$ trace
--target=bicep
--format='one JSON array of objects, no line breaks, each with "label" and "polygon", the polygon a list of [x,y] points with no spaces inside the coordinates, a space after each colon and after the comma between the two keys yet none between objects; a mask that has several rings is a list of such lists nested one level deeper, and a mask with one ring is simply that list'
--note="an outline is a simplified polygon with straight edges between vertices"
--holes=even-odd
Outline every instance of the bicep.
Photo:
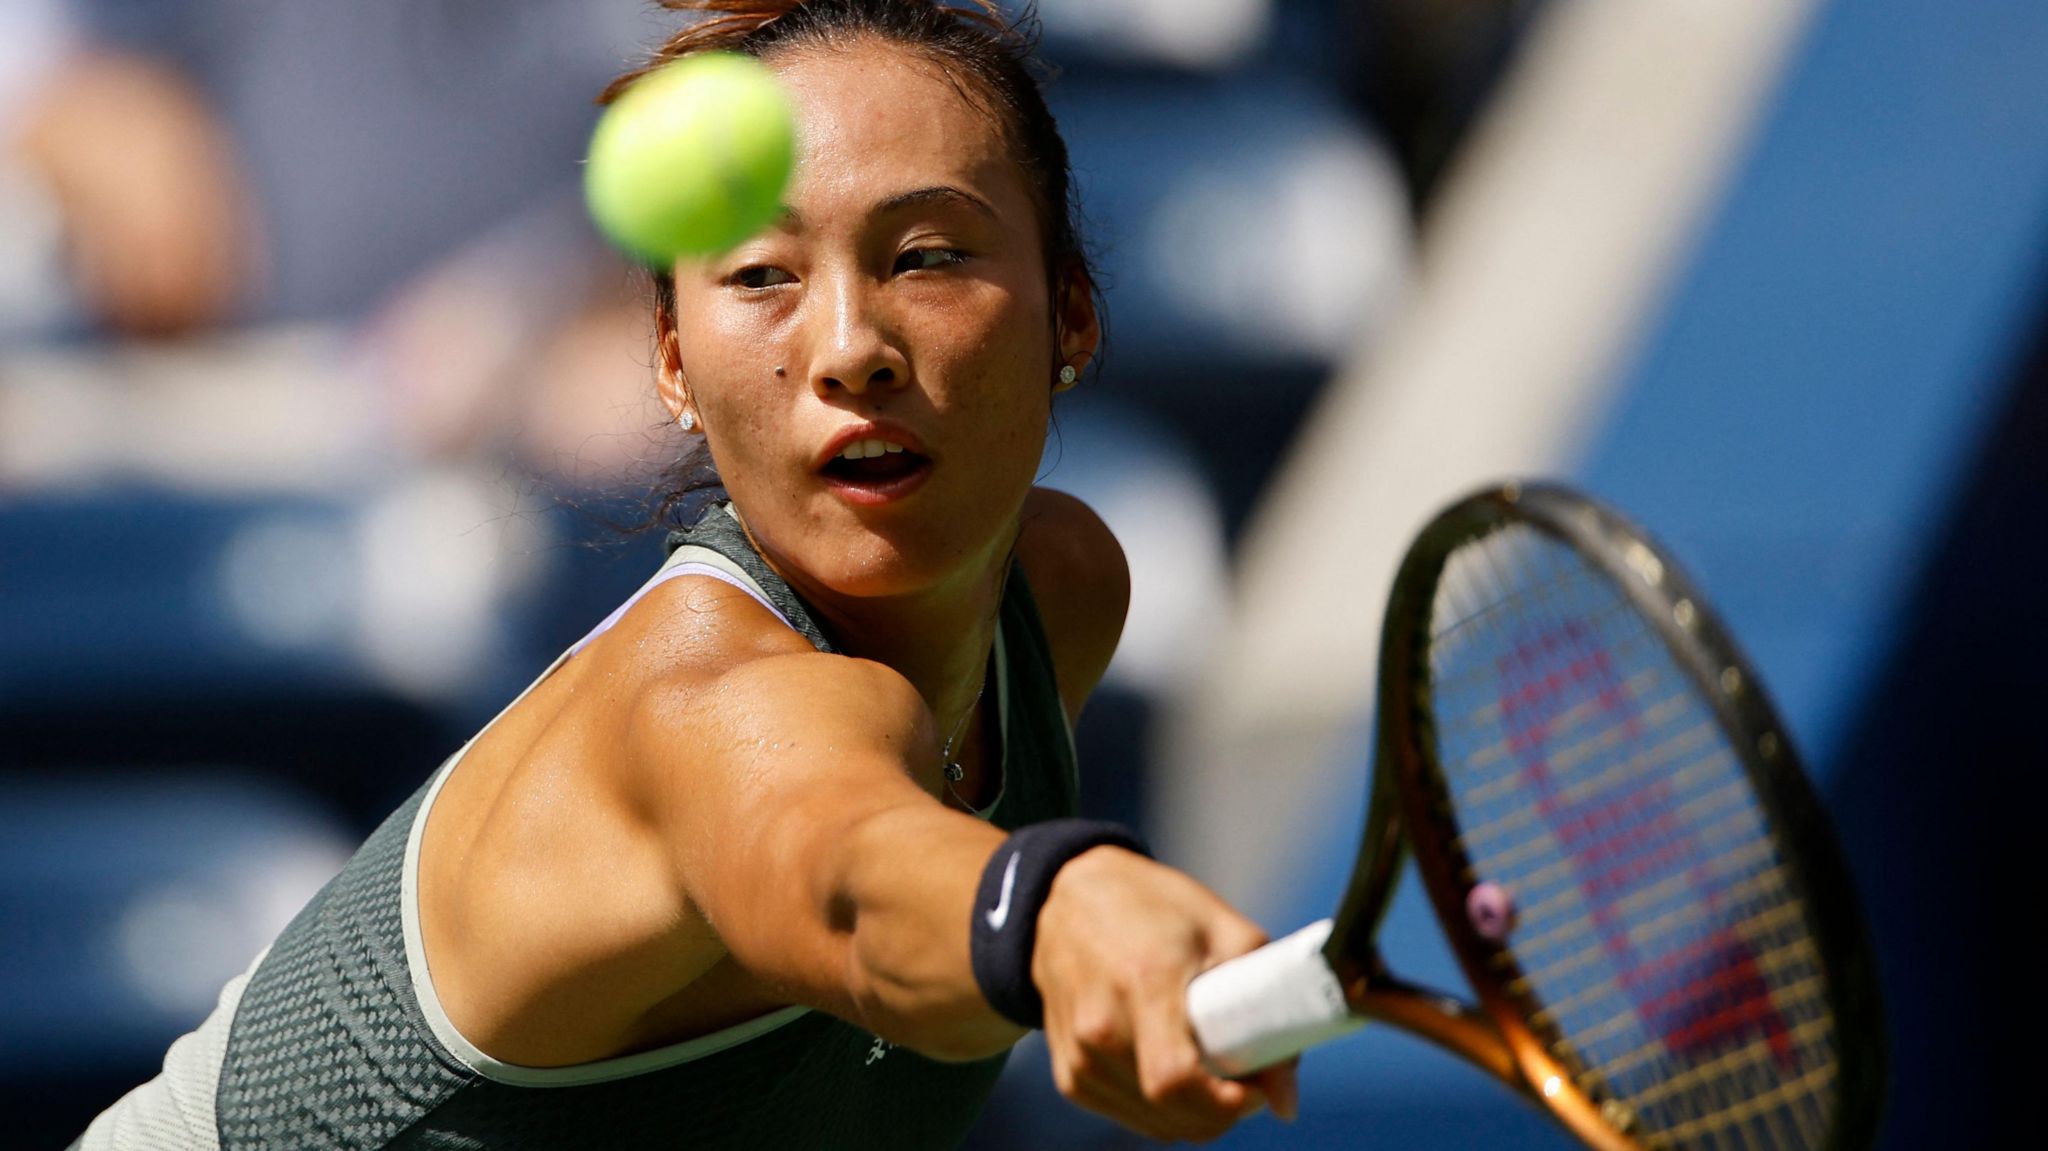
[{"label": "bicep", "polygon": [[[694,691],[650,700],[637,726],[636,757],[654,767],[653,799],[681,894],[741,965],[815,1007],[843,1008],[850,918],[860,899],[861,868],[903,855],[875,842],[875,830],[946,814],[932,798],[938,755],[928,713],[911,685],[886,667],[838,657],[807,654],[758,659]],[[920,765],[929,765],[932,780],[919,779]]]}]

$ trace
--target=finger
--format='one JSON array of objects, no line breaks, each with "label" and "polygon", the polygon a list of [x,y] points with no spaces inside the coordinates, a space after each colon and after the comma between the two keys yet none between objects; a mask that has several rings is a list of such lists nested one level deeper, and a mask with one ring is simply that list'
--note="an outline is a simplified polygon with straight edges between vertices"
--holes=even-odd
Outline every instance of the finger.
[{"label": "finger", "polygon": [[1134,1064],[1128,1061],[1104,1063],[1090,1058],[1074,1047],[1072,1055],[1055,1059],[1054,1077],[1062,1095],[1076,1105],[1112,1120],[1150,1139],[1163,1142],[1200,1137],[1200,1133],[1147,1101],[1140,1090]]},{"label": "finger", "polygon": [[1283,1121],[1292,1122],[1297,1118],[1299,1109],[1298,1060],[1291,1060],[1259,1072],[1251,1080],[1270,1103],[1273,1113]]},{"label": "finger", "polygon": [[1144,1096],[1158,1106],[1178,1112],[1201,1124],[1230,1123],[1264,1104],[1263,1097],[1253,1086],[1219,1078],[1207,1071],[1186,1015],[1184,994],[1174,987],[1175,980],[1166,980],[1164,993],[1156,992],[1138,1010],[1134,1019],[1138,1077]]},{"label": "finger", "polygon": [[1048,1028],[1048,1040],[1058,1059],[1065,1061],[1075,1081],[1087,1081],[1102,1089],[1119,1092],[1129,1097],[1137,1097],[1139,1093],[1132,1038],[1126,1008],[1111,1000],[1072,1010],[1057,1026]]},{"label": "finger", "polygon": [[1210,966],[1253,951],[1271,941],[1269,934],[1251,921],[1233,913],[1210,926],[1206,932]]},{"label": "finger", "polygon": [[1048,1019],[1046,1036],[1055,1085],[1061,1094],[1073,1102],[1129,1126],[1142,1109],[1142,1097],[1127,1039],[1121,1058],[1082,1041],[1077,1029],[1066,1019]]},{"label": "finger", "polygon": [[1126,1033],[1116,1042],[1097,1034],[1095,1047],[1081,1041],[1078,1029],[1063,1026],[1047,1038],[1054,1055],[1054,1081],[1063,1095],[1075,1104],[1110,1119],[1149,1138],[1161,1141],[1212,1139],[1226,1130],[1229,1122],[1191,1121],[1185,1116],[1148,1099],[1142,1087],[1131,1041]]},{"label": "finger", "polygon": [[1149,1139],[1161,1142],[1170,1142],[1189,1137],[1176,1127],[1165,1122],[1161,1113],[1152,1108],[1134,1091],[1113,1091],[1096,1082],[1083,1081],[1076,1084],[1075,1090],[1065,1096],[1075,1105],[1106,1118]]}]

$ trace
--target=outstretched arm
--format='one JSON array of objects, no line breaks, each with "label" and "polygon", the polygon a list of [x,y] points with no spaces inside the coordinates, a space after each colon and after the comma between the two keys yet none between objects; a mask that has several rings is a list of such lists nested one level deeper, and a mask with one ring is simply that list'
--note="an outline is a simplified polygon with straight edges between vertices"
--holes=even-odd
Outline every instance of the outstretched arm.
[{"label": "outstretched arm", "polygon": [[[841,657],[801,654],[763,658],[730,671],[713,690],[697,692],[688,727],[696,752],[689,770],[676,773],[663,803],[680,891],[742,966],[792,999],[852,1020],[935,1058],[968,1060],[1001,1051],[1023,1031],[990,1007],[975,979],[968,929],[982,872],[1006,838],[1001,830],[940,805],[915,779],[936,768],[939,750],[926,709],[912,686],[885,666]],[[1061,868],[1040,911],[1031,975],[1043,997],[1056,1077],[1071,1099],[1158,1138],[1204,1138],[1220,1133],[1263,1098],[1255,1086],[1215,1079],[1203,1070],[1185,1018],[1185,986],[1200,970],[1263,943],[1265,935],[1192,879],[1126,850],[1099,846]],[[653,704],[635,738],[673,748],[673,720]],[[1292,1088],[1276,1075],[1267,1082],[1284,1108]]]}]

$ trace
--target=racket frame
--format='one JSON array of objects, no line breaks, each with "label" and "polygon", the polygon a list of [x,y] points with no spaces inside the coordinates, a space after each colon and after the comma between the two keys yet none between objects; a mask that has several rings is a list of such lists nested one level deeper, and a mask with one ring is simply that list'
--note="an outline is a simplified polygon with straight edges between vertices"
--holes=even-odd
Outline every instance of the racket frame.
[{"label": "racket frame", "polygon": [[[1323,956],[1337,977],[1350,1009],[1356,1014],[1392,1024],[1433,1043],[1487,1071],[1509,1088],[1526,1094],[1530,1091],[1513,1055],[1489,1017],[1448,994],[1405,981],[1388,970],[1374,940],[1396,888],[1407,851],[1399,786],[1390,770],[1374,771],[1362,846]],[[1392,762],[1382,724],[1377,763]]]},{"label": "racket frame", "polygon": [[[1534,1029],[1508,985],[1521,975],[1507,949],[1480,936],[1465,912],[1470,861],[1457,843],[1441,769],[1435,761],[1431,701],[1415,662],[1429,651],[1435,595],[1448,556],[1458,547],[1519,523],[1564,543],[1608,576],[1650,623],[1713,709],[1770,819],[1796,895],[1804,903],[1828,979],[1828,998],[1837,1036],[1839,1072],[1829,1147],[1848,1150],[1874,1143],[1883,1098],[1886,1056],[1876,975],[1850,881],[1826,818],[1761,684],[1701,595],[1667,555],[1618,513],[1560,486],[1512,484],[1483,490],[1454,503],[1430,522],[1407,553],[1388,600],[1379,668],[1378,758],[1360,854],[1325,953],[1354,1011],[1401,1027],[1470,1061],[1548,1110],[1580,1139],[1601,1151],[1630,1151],[1643,1145],[1628,1133],[1626,1107],[1603,1106],[1578,1087],[1574,1069],[1553,1052],[1553,1040]],[[1386,971],[1373,939],[1395,888],[1404,856],[1412,852],[1440,924],[1480,1004],[1477,1010],[1452,997],[1403,982]]]}]

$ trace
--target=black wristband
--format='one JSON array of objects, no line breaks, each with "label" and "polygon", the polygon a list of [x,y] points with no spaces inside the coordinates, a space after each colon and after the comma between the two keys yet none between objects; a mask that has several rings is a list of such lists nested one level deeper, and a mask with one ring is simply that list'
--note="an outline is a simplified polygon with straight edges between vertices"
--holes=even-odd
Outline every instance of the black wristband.
[{"label": "black wristband", "polygon": [[1150,856],[1149,850],[1135,833],[1119,824],[1079,819],[1056,819],[1016,830],[990,859],[983,872],[971,922],[970,952],[973,971],[985,999],[1002,1015],[1023,1027],[1042,1028],[1045,1005],[1030,975],[1039,914],[1058,871],[1074,857],[1097,846],[1113,845]]}]

